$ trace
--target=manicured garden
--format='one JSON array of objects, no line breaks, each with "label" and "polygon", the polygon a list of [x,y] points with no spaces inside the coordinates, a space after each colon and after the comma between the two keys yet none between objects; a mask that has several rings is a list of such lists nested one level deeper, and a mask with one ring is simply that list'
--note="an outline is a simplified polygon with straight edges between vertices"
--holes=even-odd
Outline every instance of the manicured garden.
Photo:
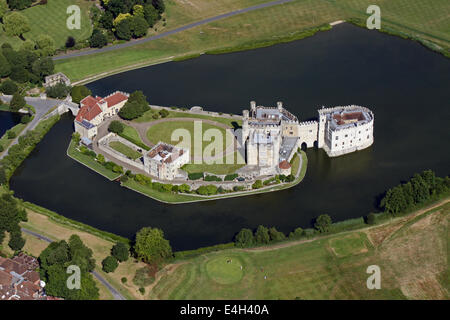
[{"label": "manicured garden", "polygon": [[133,160],[135,160],[143,156],[142,155],[142,154],[136,151],[130,147],[121,142],[117,141],[113,141],[109,143],[109,145],[110,147],[115,150],[129,158]]}]

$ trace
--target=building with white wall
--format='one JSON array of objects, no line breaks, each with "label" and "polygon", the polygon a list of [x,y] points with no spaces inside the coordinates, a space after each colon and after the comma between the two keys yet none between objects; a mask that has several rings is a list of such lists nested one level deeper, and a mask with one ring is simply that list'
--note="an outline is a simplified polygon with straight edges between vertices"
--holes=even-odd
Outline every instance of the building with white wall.
[{"label": "building with white wall", "polygon": [[143,158],[144,162],[144,170],[152,176],[162,180],[172,180],[179,176],[184,176],[179,171],[179,169],[190,161],[189,149],[177,147],[172,145],[160,142],[152,148],[149,152],[145,154]]},{"label": "building with white wall", "polygon": [[80,108],[74,122],[75,127],[75,131],[79,133],[81,137],[85,137],[91,139],[97,135],[98,131],[98,126],[106,119],[116,115],[128,100],[129,94],[117,91],[104,98],[96,96],[96,97],[89,96],[80,101]]}]

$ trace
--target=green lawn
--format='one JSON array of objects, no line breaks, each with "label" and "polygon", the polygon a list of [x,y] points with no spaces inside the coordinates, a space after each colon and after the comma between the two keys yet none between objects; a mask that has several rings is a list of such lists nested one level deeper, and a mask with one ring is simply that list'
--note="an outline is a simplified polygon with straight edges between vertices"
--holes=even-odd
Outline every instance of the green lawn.
[{"label": "green lawn", "polygon": [[76,149],[75,144],[71,141],[68,148],[67,152],[68,156],[82,164],[102,175],[110,180],[114,180],[118,178],[121,174],[112,172],[99,163],[93,158],[89,156],[82,153]]},{"label": "green lawn", "polygon": [[[237,164],[237,161],[238,152],[235,152],[233,157],[236,162],[235,164],[226,164],[226,159],[223,159],[223,164],[186,164],[182,169],[187,172],[190,173],[206,172],[218,175],[230,174],[234,172],[246,164]],[[239,154],[239,158],[242,159],[242,158]]]},{"label": "green lawn", "polygon": [[123,143],[118,141],[113,141],[109,143],[109,145],[110,147],[115,150],[129,158],[135,160],[143,156],[142,155],[141,153],[136,151]]},{"label": "green lawn", "polygon": [[425,3],[421,0],[383,0],[379,1],[365,0],[298,0],[293,2],[263,9],[231,17],[178,33],[165,38],[131,47],[104,53],[58,61],[56,65],[56,69],[65,73],[74,81],[105,72],[118,72],[122,68],[137,67],[170,60],[179,57],[227,48],[251,48],[289,39],[300,37],[302,32],[308,29],[335,21],[352,18],[367,19],[366,9],[371,4],[378,4],[382,11],[382,27],[387,30],[399,32],[430,41],[440,46],[448,51],[450,47],[450,21],[447,17],[450,7],[450,2],[443,0],[430,0]]},{"label": "green lawn", "polygon": [[212,281],[225,285],[234,283],[239,282],[242,278],[244,273],[241,267],[243,263],[238,256],[231,255],[229,256],[220,255],[219,257],[209,260],[206,264],[206,272]]},{"label": "green lawn", "polygon": [[[82,0],[48,0],[47,5],[40,5],[20,11],[28,18],[31,30],[24,35],[25,39],[35,40],[39,34],[44,34],[49,35],[54,39],[56,49],[64,46],[68,36],[72,36],[78,41],[87,39],[92,34],[92,28],[89,16],[89,9],[94,3]],[[68,30],[67,26],[67,20],[69,16],[66,11],[70,5],[78,5],[81,10],[81,29]],[[17,37],[12,38],[8,37],[4,34],[3,27],[0,25],[0,44],[7,42],[11,43],[14,47],[18,48],[22,41]]]},{"label": "green lawn", "polygon": [[329,242],[330,247],[337,257],[343,257],[351,255],[366,253],[369,249],[371,247],[366,234],[362,233],[353,233],[343,237],[341,237],[330,239]]},{"label": "green lawn", "polygon": [[136,129],[123,123],[124,127],[124,131],[122,133],[118,134],[123,138],[142,148],[146,150],[150,150],[150,147],[148,146],[143,142]]},{"label": "green lawn", "polygon": [[[167,118],[194,118],[201,119],[210,120],[224,124],[232,128],[240,127],[242,124],[242,120],[229,118],[228,117],[212,116],[195,114],[187,112],[179,111],[169,111]],[[157,113],[159,110],[154,109],[148,111],[138,118],[132,121],[134,121],[139,123],[150,122],[157,120],[153,118],[153,114]]]},{"label": "green lawn", "polygon": [[[190,137],[191,141],[182,141],[181,146],[186,147],[190,147],[191,156],[195,155],[194,154],[194,121],[176,121],[172,122],[165,122],[156,124],[150,127],[147,133],[147,137],[151,143],[157,144],[160,141],[171,144],[178,144],[178,140],[172,140],[171,138],[173,133],[178,129],[186,129],[190,133]],[[199,120],[201,122],[202,130],[202,137],[206,131],[212,129],[219,130],[222,136],[222,150],[226,149],[228,145],[234,144],[234,135],[223,128],[207,123],[203,122]],[[202,141],[202,151],[204,151],[207,146],[213,142],[211,141]],[[231,135],[228,142],[226,134]]]}]

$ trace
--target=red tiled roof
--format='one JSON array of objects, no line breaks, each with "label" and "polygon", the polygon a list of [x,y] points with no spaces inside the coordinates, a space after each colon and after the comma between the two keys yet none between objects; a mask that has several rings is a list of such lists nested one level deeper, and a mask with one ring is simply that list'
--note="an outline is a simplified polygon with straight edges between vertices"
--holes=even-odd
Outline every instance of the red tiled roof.
[{"label": "red tiled roof", "polygon": [[283,160],[283,161],[279,163],[280,170],[281,169],[287,169],[291,168],[291,167],[290,163],[285,160]]},{"label": "red tiled roof", "polygon": [[86,97],[80,101],[80,104],[83,106],[87,105],[88,106],[93,106],[103,98],[99,97],[95,97],[95,98],[91,96],[88,96]]},{"label": "red tiled roof", "polygon": [[118,104],[128,99],[129,98],[125,95],[119,92],[117,92],[112,95],[104,99],[106,101],[109,108]]},{"label": "red tiled roof", "polygon": [[86,105],[80,108],[80,109],[77,115],[76,119],[78,122],[82,122],[83,119],[90,121],[93,119],[102,112],[102,111],[99,105],[96,103],[95,105],[91,106]]},{"label": "red tiled roof", "polygon": [[27,271],[27,268],[23,265],[16,262],[12,260],[8,259],[9,260],[4,261],[0,266],[4,268],[7,271],[13,271],[18,274],[21,275]]}]

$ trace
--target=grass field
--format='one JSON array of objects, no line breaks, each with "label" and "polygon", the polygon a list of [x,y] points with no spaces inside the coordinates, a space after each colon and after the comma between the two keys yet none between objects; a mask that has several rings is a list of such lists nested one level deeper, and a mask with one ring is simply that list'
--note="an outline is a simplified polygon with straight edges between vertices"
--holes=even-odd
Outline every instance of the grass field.
[{"label": "grass field", "polygon": [[226,164],[226,159],[222,160],[223,164],[187,164],[181,168],[188,173],[192,173],[205,172],[220,175],[229,174],[233,173],[237,170],[246,164],[238,164],[237,157],[243,161],[242,156],[236,151],[234,156],[235,164]]},{"label": "grass field", "polygon": [[[0,144],[3,148],[4,151],[0,153],[1,154],[6,151],[6,150],[15,138],[11,139],[8,139],[7,132],[5,132],[3,136],[0,139]],[[10,129],[8,129],[14,132],[15,132],[16,136],[17,136],[25,129],[27,125],[25,124],[19,123]]]},{"label": "grass field", "polygon": [[[415,38],[420,38],[431,42],[449,51],[450,45],[450,22],[447,16],[450,11],[450,3],[445,0],[432,0],[425,3],[420,0],[342,0],[338,1],[326,0],[298,0],[293,2],[242,14],[204,25],[164,38],[135,46],[105,53],[63,60],[56,63],[56,69],[65,73],[74,81],[84,79],[90,76],[142,66],[170,60],[174,58],[227,48],[249,48],[261,46],[268,42],[273,43],[287,38],[293,39],[303,31],[338,20],[353,18],[367,19],[366,8],[372,4],[378,4],[382,11],[382,28],[391,31],[401,32]],[[169,10],[168,17],[168,27],[171,19]],[[178,14],[173,14],[174,19]]]},{"label": "grass field", "polygon": [[[394,220],[386,224],[353,232],[344,233],[307,242],[276,245],[248,250],[234,249],[202,255],[196,258],[185,260],[171,266],[172,273],[162,275],[147,298],[154,299],[448,299],[450,294],[446,277],[448,270],[447,260],[449,239],[447,231],[450,209],[450,204],[448,203],[426,213],[422,212]],[[380,265],[382,281],[380,290],[368,290],[365,284],[369,275],[365,271],[369,265]],[[387,240],[379,242],[380,236]],[[413,223],[407,223],[415,218]],[[231,259],[233,263],[226,263]]]},{"label": "grass field", "polygon": [[[201,119],[210,120],[221,123],[230,127],[231,128],[236,128],[242,126],[242,120],[229,118],[228,117],[212,116],[190,113],[191,112],[173,111],[169,111],[167,118],[196,118]],[[153,118],[153,115],[159,111],[155,109],[153,109],[148,111],[138,118],[132,121],[140,123],[147,122],[151,122],[157,120]]]},{"label": "grass field", "polygon": [[115,150],[129,158],[134,160],[139,158],[142,157],[142,154],[129,147],[121,142],[117,141],[113,141],[109,143],[109,145],[110,147]]},{"label": "grass field", "polygon": [[[191,156],[194,155],[194,121],[174,121],[172,122],[163,122],[151,126],[147,132],[147,137],[149,141],[155,144],[160,141],[171,144],[178,144],[178,140],[172,140],[172,134],[178,129],[184,129],[188,131],[192,141],[184,141],[180,142],[180,146],[188,148],[189,146]],[[223,128],[200,121],[202,130],[201,132],[202,138],[206,131],[213,129],[219,131],[223,139],[221,139],[222,146],[222,150],[225,150],[226,148],[234,143],[234,135]],[[205,148],[213,142],[211,141],[204,141],[204,137],[202,140],[202,151],[205,151]],[[231,136],[227,140],[227,134]]]},{"label": "grass field", "polygon": [[71,141],[68,148],[67,152],[68,156],[91,169],[102,175],[110,180],[114,180],[118,178],[121,174],[112,172],[96,161],[91,157],[82,153],[76,149],[75,144]]},{"label": "grass field", "polygon": [[[28,18],[31,30],[24,34],[25,39],[35,40],[39,35],[43,34],[51,36],[55,42],[55,47],[59,48],[64,46],[68,36],[72,36],[78,41],[87,39],[92,34],[92,28],[89,16],[89,9],[94,3],[82,0],[48,0],[47,5],[40,5],[20,11]],[[67,20],[69,16],[66,12],[69,5],[78,5],[81,10],[81,29],[68,30],[67,26]],[[18,49],[22,41],[17,37],[11,38],[6,36],[3,30],[3,27],[0,23],[0,44],[8,42]]]}]

